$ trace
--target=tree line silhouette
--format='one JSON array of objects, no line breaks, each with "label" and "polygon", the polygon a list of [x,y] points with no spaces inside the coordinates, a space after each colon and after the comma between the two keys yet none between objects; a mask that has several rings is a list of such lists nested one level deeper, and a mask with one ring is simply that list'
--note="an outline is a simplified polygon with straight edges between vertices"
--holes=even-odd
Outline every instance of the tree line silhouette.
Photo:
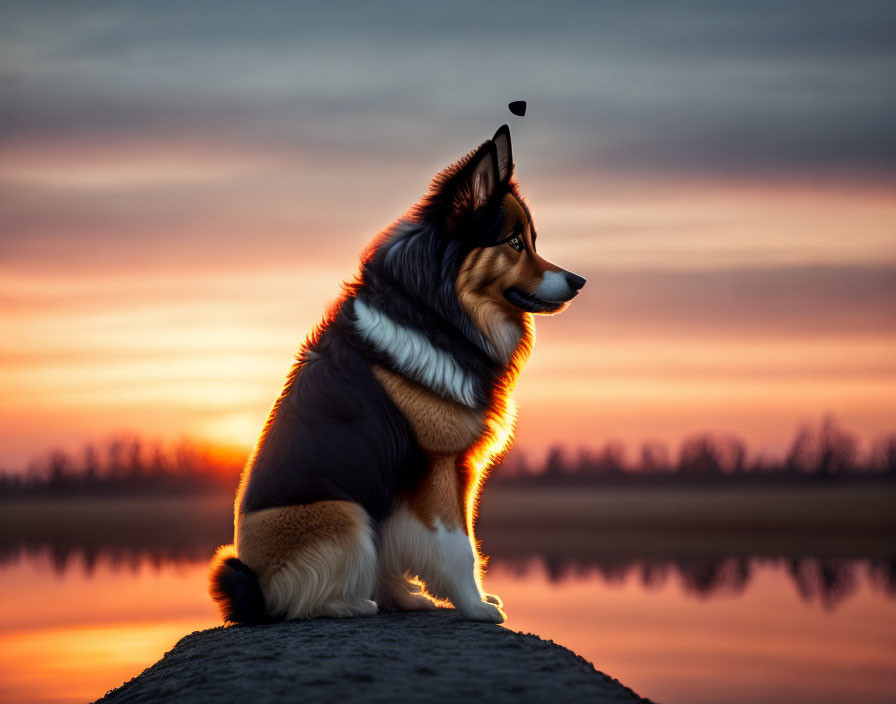
[{"label": "tree line silhouette", "polygon": [[59,496],[80,495],[103,496],[189,494],[201,494],[226,489],[232,491],[246,456],[244,451],[185,440],[167,446],[159,442],[148,443],[136,435],[114,436],[103,443],[89,443],[77,454],[57,449],[29,463],[25,473],[0,472],[0,496]]},{"label": "tree line silhouette", "polygon": [[[855,435],[843,429],[832,417],[826,417],[816,426],[801,426],[784,457],[768,458],[750,452],[745,442],[734,436],[705,433],[685,439],[675,458],[667,445],[656,441],[645,442],[631,462],[623,444],[611,440],[598,450],[583,449],[574,454],[555,445],[541,464],[530,464],[524,452],[512,452],[492,474],[492,483],[519,486],[565,486],[666,483],[683,484],[748,483],[767,484],[896,480],[896,432],[880,438],[864,454]],[[167,446],[131,435],[114,437],[101,444],[89,443],[78,454],[56,450],[31,462],[24,473],[0,472],[0,496],[137,495],[196,494],[227,490],[232,492],[247,454],[244,450],[224,448],[186,440]]]},{"label": "tree line silhouette", "polygon": [[865,481],[869,479],[896,480],[896,432],[885,435],[872,444],[870,451],[862,453],[857,437],[844,429],[828,415],[815,427],[807,425],[800,427],[783,457],[771,458],[751,453],[745,442],[736,436],[705,433],[686,438],[677,456],[673,456],[668,446],[658,441],[647,441],[640,447],[636,458],[631,462],[623,444],[610,440],[600,450],[582,449],[573,454],[558,446],[552,447],[541,465],[531,465],[523,452],[511,453],[493,474],[492,481],[517,485],[587,485],[657,483],[693,484],[742,483],[773,484]]}]

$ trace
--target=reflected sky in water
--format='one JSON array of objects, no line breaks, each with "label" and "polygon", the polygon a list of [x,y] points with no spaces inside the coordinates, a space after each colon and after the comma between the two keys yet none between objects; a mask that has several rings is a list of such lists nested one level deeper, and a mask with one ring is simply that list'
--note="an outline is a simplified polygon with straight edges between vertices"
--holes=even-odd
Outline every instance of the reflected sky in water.
[{"label": "reflected sky in water", "polygon": [[[882,560],[786,560],[727,558],[704,561],[571,561],[558,567],[534,555],[528,559],[492,560],[485,586],[506,600],[510,628],[537,633],[573,649],[642,694],[666,704],[798,702],[887,701],[896,687],[896,636],[894,632],[893,565]],[[219,624],[212,604],[205,594],[205,563],[186,556],[174,561],[148,552],[102,551],[90,557],[82,551],[71,551],[65,559],[49,550],[8,552],[0,570],[0,641],[0,701],[70,702],[90,700],[142,671],[190,631]]]},{"label": "reflected sky in water", "polygon": [[[896,597],[896,561],[880,559],[801,557],[714,556],[667,559],[631,557],[594,557],[590,559],[553,554],[543,555],[533,553],[527,556],[506,557],[499,554],[491,559],[491,565],[522,581],[529,579],[535,565],[552,584],[575,580],[596,580],[609,587],[635,582],[647,590],[660,591],[672,581],[678,581],[684,594],[700,599],[743,595],[756,576],[771,569],[786,577],[801,600],[832,610],[855,594],[863,583],[891,598]],[[117,548],[77,548],[61,545],[34,547],[14,547],[0,554],[0,569],[14,568],[20,561],[37,561],[61,578],[73,572],[87,581],[106,570],[140,576],[148,570],[158,574],[173,566],[186,570],[206,564],[210,550],[197,545],[187,545],[183,551],[173,553],[153,547],[139,549]]]}]

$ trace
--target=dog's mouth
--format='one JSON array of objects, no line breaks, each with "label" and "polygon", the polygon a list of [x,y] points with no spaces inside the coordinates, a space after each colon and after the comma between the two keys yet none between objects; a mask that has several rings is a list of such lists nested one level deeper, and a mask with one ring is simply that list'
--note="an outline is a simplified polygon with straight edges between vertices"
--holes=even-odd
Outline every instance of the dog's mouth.
[{"label": "dog's mouth", "polygon": [[570,299],[562,301],[553,301],[541,299],[531,294],[529,294],[516,287],[510,287],[504,291],[505,298],[513,305],[527,312],[544,314],[556,312],[567,305],[570,300],[578,294],[574,292]]}]

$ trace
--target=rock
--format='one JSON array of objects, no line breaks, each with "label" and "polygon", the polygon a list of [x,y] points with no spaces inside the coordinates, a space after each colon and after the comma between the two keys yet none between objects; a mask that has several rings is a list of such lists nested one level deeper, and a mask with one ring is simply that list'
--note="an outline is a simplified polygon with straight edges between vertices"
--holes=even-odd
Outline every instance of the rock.
[{"label": "rock", "polygon": [[213,702],[449,702],[456,704],[470,701],[509,702],[649,702],[615,680],[597,671],[589,662],[560,645],[493,625],[463,621],[454,611],[379,614],[368,618],[294,621],[265,626],[216,628],[187,635],[156,664],[98,701],[106,703]]}]

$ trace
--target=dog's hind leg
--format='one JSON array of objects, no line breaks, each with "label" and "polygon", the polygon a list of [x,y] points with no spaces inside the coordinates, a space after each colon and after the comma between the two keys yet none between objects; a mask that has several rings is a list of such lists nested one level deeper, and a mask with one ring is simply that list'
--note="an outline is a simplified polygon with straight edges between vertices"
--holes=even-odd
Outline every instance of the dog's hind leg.
[{"label": "dog's hind leg", "polygon": [[377,612],[377,605],[372,599],[376,581],[376,552],[369,518],[360,504],[344,501],[322,501],[316,503],[251,512],[240,517],[237,535],[237,548],[240,560],[257,572],[265,601],[266,613],[271,616],[290,619],[322,616],[341,617],[371,615]]}]

